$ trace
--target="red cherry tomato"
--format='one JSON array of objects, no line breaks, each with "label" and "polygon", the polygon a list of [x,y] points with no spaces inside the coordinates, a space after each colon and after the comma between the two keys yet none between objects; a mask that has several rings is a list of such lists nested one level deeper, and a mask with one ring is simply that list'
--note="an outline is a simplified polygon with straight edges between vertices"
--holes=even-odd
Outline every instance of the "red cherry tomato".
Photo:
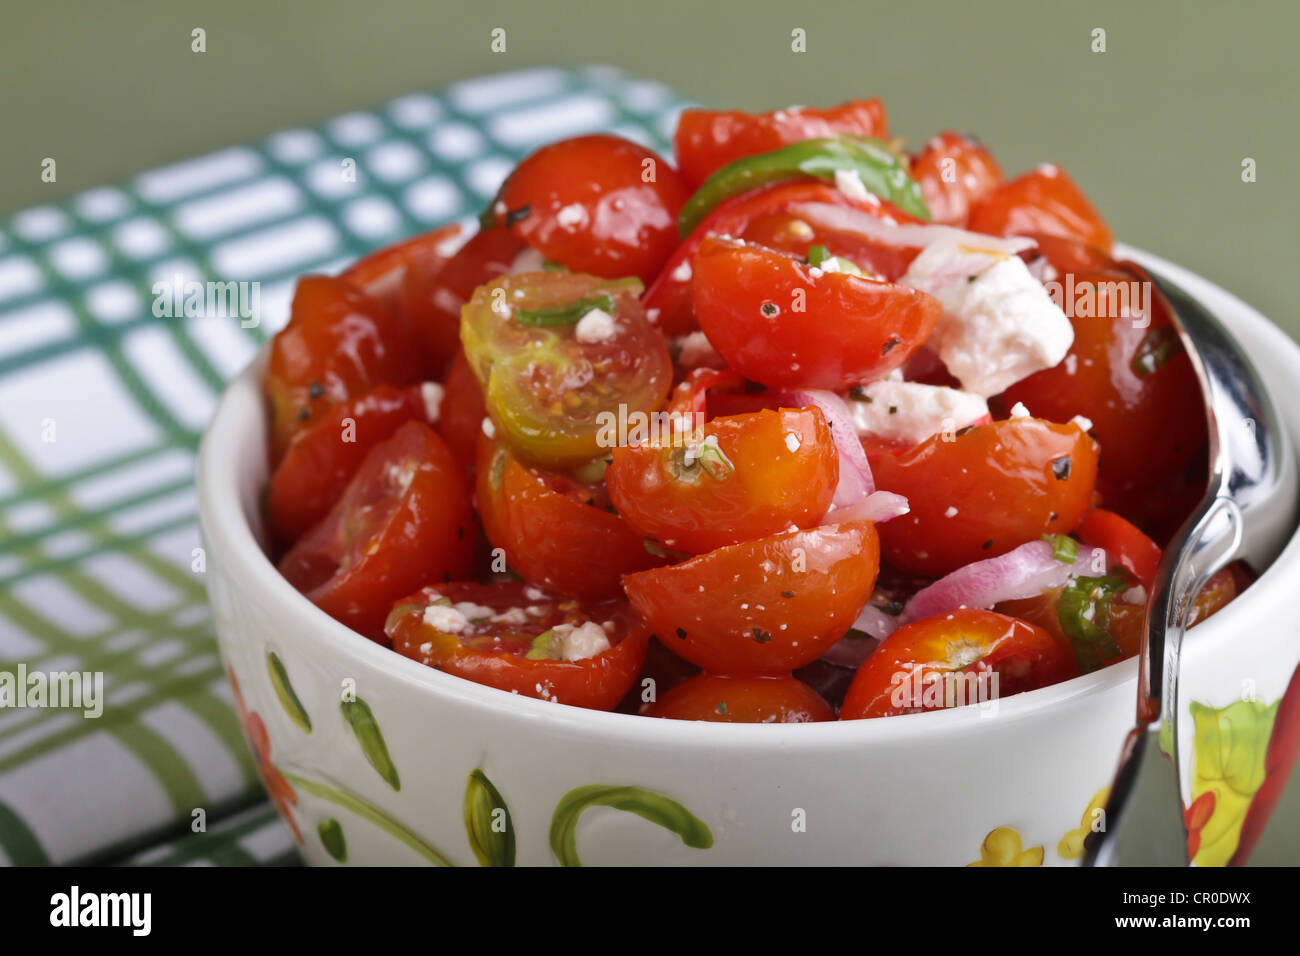
[{"label": "red cherry tomato", "polygon": [[1102,548],[1136,577],[1145,588],[1151,587],[1161,556],[1161,548],[1134,525],[1116,513],[1098,508],[1092,508],[1085,513],[1074,531],[1085,543]]},{"label": "red cherry tomato", "polygon": [[695,189],[719,169],[743,157],[769,152],[794,142],[846,133],[883,139],[888,137],[887,117],[884,105],[878,98],[851,102],[825,109],[795,107],[758,114],[730,111],[688,109],[681,114],[674,137],[674,149],[683,177]]},{"label": "red cherry tomato", "polygon": [[953,132],[943,132],[929,140],[912,165],[911,175],[921,186],[923,194],[935,223],[959,226],[965,225],[972,206],[994,191],[1004,180],[1002,170],[987,149],[975,139]]},{"label": "red cherry tomato", "polygon": [[605,477],[610,497],[621,516],[634,528],[671,548],[696,554],[820,521],[830,505],[838,477],[838,452],[821,412],[817,408],[768,410],[714,419],[693,435],[665,436],[661,442],[616,447]]},{"label": "red cherry tomato", "polygon": [[689,661],[714,672],[737,674],[782,674],[811,662],[845,634],[869,597],[879,568],[878,537],[870,521],[826,525],[813,530],[788,532],[725,547],[672,566],[627,575],[623,583],[630,601],[668,648]]},{"label": "red cherry tomato", "polygon": [[[1092,430],[1104,451],[1100,465],[1101,490],[1109,503],[1127,513],[1127,496],[1137,489],[1161,483],[1206,445],[1205,417],[1190,410],[1200,408],[1200,389],[1193,367],[1178,338],[1167,302],[1148,284],[1143,286],[1143,273],[1122,271],[1072,273],[1059,278],[1064,298],[1072,287],[1075,300],[1067,303],[1075,338],[1065,359],[1055,367],[1037,373],[1013,385],[1004,394],[1005,403],[1023,402],[1035,415],[1064,421],[1079,413],[1093,422]],[[1116,295],[1106,290],[1125,292],[1132,305],[1127,316],[1114,306]],[[1135,290],[1152,290],[1150,308],[1138,308]],[[1086,306],[1089,291],[1097,305]]]},{"label": "red cherry tomato", "polygon": [[394,311],[402,310],[402,289],[407,272],[414,269],[435,274],[460,246],[462,229],[459,224],[453,223],[377,250],[359,260],[342,273],[341,277],[362,291],[383,302]]},{"label": "red cherry tomato", "polygon": [[1002,236],[1010,235],[1045,234],[1077,240],[1108,254],[1113,247],[1113,236],[1108,226],[1071,178],[1057,166],[1041,167],[1001,186],[977,203],[971,211],[967,225],[973,231]]},{"label": "red cherry tomato", "polygon": [[907,496],[911,511],[880,526],[882,550],[889,563],[904,571],[938,577],[976,560],[996,556],[1050,532],[1069,532],[1090,504],[1097,472],[1098,445],[1075,425],[1061,425],[1030,418],[1016,418],[973,427],[947,442],[938,434],[900,454],[879,454],[870,460],[878,488]]},{"label": "red cherry tomato", "polygon": [[273,537],[282,545],[290,545],[327,515],[370,450],[411,419],[429,421],[422,385],[398,389],[388,386],[380,386],[357,398],[335,404],[312,424],[295,435],[270,481],[266,504]]},{"label": "red cherry tomato", "polygon": [[471,564],[473,517],[463,471],[437,433],[420,422],[410,421],[370,450],[334,508],[284,556],[279,565],[280,574],[328,614],[373,640],[383,641],[383,620],[396,599],[426,584],[465,576]]},{"label": "red cherry tomato", "polygon": [[467,582],[434,585],[397,602],[387,622],[387,632],[397,653],[465,679],[529,697],[581,707],[606,710],[615,706],[635,682],[645,657],[650,633],[623,599],[588,605],[555,597],[519,582],[485,585]]},{"label": "red cherry tomato", "polygon": [[802,258],[812,245],[825,245],[833,255],[843,256],[859,266],[892,281],[900,277],[920,250],[872,242],[859,235],[848,235],[811,224],[789,211],[800,202],[840,205],[903,224],[920,221],[885,201],[856,200],[826,182],[798,180],[759,188],[724,201],[681,243],[642,297],[647,312],[667,335],[685,334],[699,327],[693,314],[691,261],[706,236],[727,236],[749,240]]},{"label": "red cherry tomato", "polygon": [[728,363],[751,380],[770,386],[839,389],[875,379],[901,366],[931,333],[942,311],[937,299],[905,286],[865,279],[850,274],[817,270],[795,259],[763,248],[707,237],[693,260],[695,312],[708,339]]},{"label": "red cherry tomato", "polygon": [[890,716],[1002,698],[1076,677],[1079,671],[1071,655],[1045,630],[1014,618],[986,610],[965,609],[917,621],[895,630],[860,666],[839,713],[842,720]]},{"label": "red cherry tomato", "polygon": [[463,352],[458,353],[444,382],[444,394],[439,417],[438,430],[456,457],[468,468],[472,470],[476,458],[479,439],[487,413],[482,390]]},{"label": "red cherry tomato", "polygon": [[292,303],[290,321],[272,340],[266,384],[271,416],[271,461],[277,464],[294,434],[314,423],[331,405],[359,396],[381,384],[400,386],[418,381],[421,370],[419,345],[406,322],[377,300],[337,277],[307,276],[299,280]]},{"label": "red cherry tomato", "polygon": [[429,367],[439,378],[458,351],[461,310],[478,287],[512,271],[517,256],[528,247],[507,229],[498,227],[481,230],[473,236],[449,259],[440,265],[431,261],[426,252],[415,260],[416,267],[405,270],[398,298],[400,309],[420,334]]},{"label": "red cherry tomato", "polygon": [[790,676],[750,677],[699,675],[678,683],[646,711],[648,716],[668,719],[750,723],[795,723],[833,720],[836,716],[830,706],[808,685]]},{"label": "red cherry tomato", "polygon": [[677,244],[677,216],[689,195],[677,172],[654,152],[618,136],[600,134],[567,139],[542,148],[521,162],[503,186],[493,212],[508,223],[510,231],[546,257],[572,270],[612,279],[634,275],[649,283]]},{"label": "red cherry tomato", "polygon": [[484,449],[476,479],[476,502],[490,543],[503,549],[508,566],[527,580],[584,601],[600,600],[621,594],[621,575],[658,566],[664,561],[646,550],[644,537],[614,511],[602,484],[583,484],[568,477],[523,465],[502,445],[483,436]]}]

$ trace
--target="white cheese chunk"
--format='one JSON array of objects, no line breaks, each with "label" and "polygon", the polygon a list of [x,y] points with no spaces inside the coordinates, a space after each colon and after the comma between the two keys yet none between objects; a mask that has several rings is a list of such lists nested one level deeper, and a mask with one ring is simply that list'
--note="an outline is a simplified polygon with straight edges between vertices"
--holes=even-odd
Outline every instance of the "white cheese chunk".
[{"label": "white cheese chunk", "polygon": [[614,318],[606,312],[598,308],[593,308],[584,315],[578,322],[575,329],[575,334],[578,341],[585,343],[599,343],[608,341],[616,335],[618,330]]},{"label": "white cheese chunk", "polygon": [[950,239],[937,241],[926,248],[899,281],[935,296],[945,309],[928,343],[966,390],[986,397],[998,393],[1035,372],[1055,366],[1065,357],[1074,338],[1069,320],[1019,257],[973,248]]},{"label": "white cheese chunk", "polygon": [[941,432],[958,429],[974,423],[989,414],[986,401],[982,396],[957,389],[892,379],[883,379],[861,388],[849,403],[854,423],[858,433],[888,440],[915,444]]},{"label": "white cheese chunk", "polygon": [[423,382],[421,386],[421,394],[428,421],[433,424],[438,424],[441,406],[444,396],[444,389],[441,384],[434,382]]},{"label": "white cheese chunk", "polygon": [[569,661],[575,661],[593,657],[609,649],[611,645],[605,630],[598,623],[587,621],[579,626],[564,624],[556,625],[552,630],[559,639],[556,651],[558,658]]}]

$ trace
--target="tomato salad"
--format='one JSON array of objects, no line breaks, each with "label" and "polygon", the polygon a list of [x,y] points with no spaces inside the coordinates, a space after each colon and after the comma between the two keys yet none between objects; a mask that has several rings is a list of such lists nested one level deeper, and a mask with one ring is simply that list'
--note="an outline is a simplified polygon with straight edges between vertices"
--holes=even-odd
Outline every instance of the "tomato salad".
[{"label": "tomato salad", "polygon": [[[1134,655],[1160,551],[1200,494],[1207,443],[1196,379],[1162,300],[1136,264],[1115,257],[1110,229],[1064,170],[1044,165],[1011,180],[978,140],[945,131],[911,154],[890,136],[883,104],[868,99],[824,110],[793,108],[763,114],[687,109],[676,128],[674,165],[639,144],[611,135],[587,135],[543,147],[518,165],[474,228],[453,224],[372,254],[339,275],[301,278],[288,324],[273,340],[267,374],[270,474],[265,516],[280,573],[327,614],[395,652],[467,680],[550,702],[674,719],[773,723],[871,718],[971,703],[953,685],[977,686],[981,701],[1059,682]],[[1215,576],[1196,600],[1195,620],[1216,612],[1250,582],[1237,565]],[[1148,294],[1085,308],[1059,292],[1143,288]]]}]

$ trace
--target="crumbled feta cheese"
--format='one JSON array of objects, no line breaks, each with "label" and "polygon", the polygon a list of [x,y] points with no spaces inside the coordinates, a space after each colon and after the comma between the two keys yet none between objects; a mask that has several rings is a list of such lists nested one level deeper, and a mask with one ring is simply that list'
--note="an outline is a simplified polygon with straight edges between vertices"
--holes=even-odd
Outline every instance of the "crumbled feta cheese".
[{"label": "crumbled feta cheese", "polygon": [[556,651],[558,658],[569,661],[575,661],[593,657],[609,649],[611,645],[605,630],[598,623],[587,621],[579,626],[564,624],[556,625],[552,630],[559,639]]},{"label": "crumbled feta cheese", "polygon": [[1086,433],[1092,430],[1094,423],[1088,417],[1081,415],[1076,415],[1070,420],[1070,424],[1074,424],[1082,431]]},{"label": "crumbled feta cheese", "polygon": [[586,343],[599,343],[608,341],[616,335],[618,330],[614,318],[606,312],[598,308],[593,308],[584,315],[578,322],[575,329],[575,334],[578,341]]},{"label": "crumbled feta cheese", "polygon": [[556,223],[567,230],[585,224],[588,218],[586,209],[579,202],[563,206],[556,214]]},{"label": "crumbled feta cheese", "polygon": [[835,171],[835,183],[838,190],[849,198],[867,202],[878,201],[875,196],[867,190],[856,170],[848,169],[840,169]]},{"label": "crumbled feta cheese", "polygon": [[494,619],[495,613],[494,609],[488,606],[477,604],[473,602],[459,602],[452,606],[459,613],[469,622]]},{"label": "crumbled feta cheese", "polygon": [[422,623],[445,633],[458,634],[469,626],[469,621],[456,607],[438,604],[432,604],[425,608],[422,617]]},{"label": "crumbled feta cheese", "polygon": [[985,396],[996,394],[1037,371],[1055,366],[1065,357],[1073,340],[1073,328],[1065,315],[1019,257],[966,246],[954,240],[940,240],[927,247],[910,266],[900,282],[935,296],[944,310],[928,343],[966,390]]},{"label": "crumbled feta cheese", "polygon": [[485,416],[481,424],[481,428],[485,436],[489,438],[495,438],[495,427],[490,418]]},{"label": "crumbled feta cheese", "polygon": [[1145,604],[1147,599],[1147,594],[1145,588],[1140,584],[1126,590],[1121,596],[1122,601],[1127,604],[1138,605]]},{"label": "crumbled feta cheese", "polygon": [[719,355],[703,332],[697,330],[679,338],[677,342],[679,347],[678,360],[679,364],[686,368],[694,368],[721,360]]},{"label": "crumbled feta cheese", "polygon": [[495,623],[503,623],[512,626],[520,626],[527,623],[527,616],[524,609],[516,607],[493,615],[492,620]]},{"label": "crumbled feta cheese", "polygon": [[692,277],[692,267],[689,259],[685,259],[671,272],[671,277],[674,281],[681,282],[689,281]]},{"label": "crumbled feta cheese", "polygon": [[849,403],[854,424],[859,434],[916,444],[938,433],[967,426],[989,415],[986,401],[982,396],[953,388],[884,378],[862,388]]},{"label": "crumbled feta cheese", "polygon": [[958,509],[954,506],[949,506],[945,511],[945,517],[949,518],[954,517],[958,514]]},{"label": "crumbled feta cheese", "polygon": [[1018,402],[1010,409],[1009,416],[1014,419],[1019,418],[1026,418],[1031,417],[1028,409],[1022,402]]},{"label": "crumbled feta cheese", "polygon": [[528,272],[538,272],[543,270],[545,258],[540,252],[531,248],[526,248],[517,254],[510,267],[510,275],[516,275]]},{"label": "crumbled feta cheese", "polygon": [[421,396],[425,407],[426,417],[431,424],[437,424],[440,416],[440,410],[444,395],[444,389],[441,384],[434,382],[426,382],[421,384]]},{"label": "crumbled feta cheese", "polygon": [[784,437],[785,445],[790,452],[797,452],[802,445],[799,438],[794,432],[788,432]]}]

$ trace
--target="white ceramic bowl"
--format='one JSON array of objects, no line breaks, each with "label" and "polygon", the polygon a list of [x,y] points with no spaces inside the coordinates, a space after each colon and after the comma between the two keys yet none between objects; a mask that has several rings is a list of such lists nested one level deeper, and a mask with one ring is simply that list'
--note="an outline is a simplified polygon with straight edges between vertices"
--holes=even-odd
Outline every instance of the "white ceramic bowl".
[{"label": "white ceramic bowl", "polygon": [[[519,865],[587,864],[1050,864],[1071,862],[1112,774],[1135,707],[1136,661],[998,702],[995,710],[976,706],[886,719],[799,725],[754,725],[668,721],[577,709],[512,695],[427,668],[368,641],[320,612],[280,577],[259,546],[258,500],[266,475],[260,360],[229,387],[201,446],[198,469],[200,517],[207,550],[208,586],[222,653],[238,683],[254,750],[274,797],[300,834],[310,863],[391,864],[505,862],[512,842]],[[1184,706],[1199,718],[1182,721],[1182,753],[1198,753],[1194,736],[1240,725],[1266,725],[1300,658],[1294,611],[1300,543],[1296,539],[1240,600],[1193,631],[1185,646]],[[1226,862],[1236,848],[1242,824],[1264,759],[1258,735],[1239,738],[1233,767],[1189,761],[1185,794],[1215,793],[1215,811],[1199,831],[1199,863]],[[1289,396],[1300,377],[1300,348],[1251,308],[1208,282],[1151,256],[1141,256],[1222,314],[1255,359],[1275,397]],[[1300,411],[1278,402],[1300,447]],[[352,694],[365,704],[348,708],[360,729],[346,719],[341,701]]]}]

